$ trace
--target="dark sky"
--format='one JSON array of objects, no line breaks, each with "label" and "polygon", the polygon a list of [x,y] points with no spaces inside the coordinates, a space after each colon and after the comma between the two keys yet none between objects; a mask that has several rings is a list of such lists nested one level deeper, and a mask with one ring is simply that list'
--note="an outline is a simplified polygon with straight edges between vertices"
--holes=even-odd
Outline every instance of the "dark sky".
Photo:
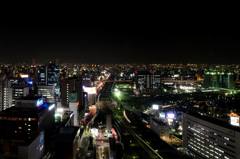
[{"label": "dark sky", "polygon": [[78,63],[82,62],[91,63],[185,63],[239,63],[240,51],[239,27],[236,22],[228,17],[224,18],[220,16],[197,16],[187,17],[175,14],[170,17],[153,13],[151,14],[137,14],[123,15],[123,14],[108,16],[101,15],[92,17],[65,18],[64,20],[60,18],[50,17],[47,19],[24,19],[18,17],[1,25],[0,48],[0,62],[30,62],[33,58],[38,62],[42,62],[48,59],[58,59],[62,62],[74,62]]}]

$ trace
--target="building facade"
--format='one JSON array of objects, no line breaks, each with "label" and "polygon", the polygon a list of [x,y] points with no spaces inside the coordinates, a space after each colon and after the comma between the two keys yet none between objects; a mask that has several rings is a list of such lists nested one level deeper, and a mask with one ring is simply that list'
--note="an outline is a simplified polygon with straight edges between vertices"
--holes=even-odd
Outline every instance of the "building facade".
[{"label": "building facade", "polygon": [[211,119],[201,116],[196,114],[192,115],[185,113],[183,115],[183,144],[186,152],[195,158],[200,159],[206,159],[210,158],[217,159],[240,159],[240,130],[238,127],[234,127],[230,125]]},{"label": "building facade", "polygon": [[10,85],[10,82],[5,78],[7,77],[1,77],[0,82],[0,111],[4,110],[11,107],[12,105],[12,95],[13,97],[12,89]]},{"label": "building facade", "polygon": [[72,102],[77,102],[81,103],[83,94],[82,85],[82,80],[79,78],[70,78],[62,80],[61,85],[61,102],[63,107],[69,107],[69,103]]},{"label": "building facade", "polygon": [[49,86],[43,85],[39,85],[37,90],[38,90],[38,95],[45,97],[49,102],[54,103],[55,101],[55,86],[53,85]]}]

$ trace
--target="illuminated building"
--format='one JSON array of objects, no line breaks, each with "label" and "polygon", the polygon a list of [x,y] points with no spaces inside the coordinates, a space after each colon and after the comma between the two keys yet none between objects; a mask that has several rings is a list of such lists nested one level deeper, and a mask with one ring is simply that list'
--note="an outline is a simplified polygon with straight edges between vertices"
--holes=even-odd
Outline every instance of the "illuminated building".
[{"label": "illuminated building", "polygon": [[38,90],[37,88],[38,92],[38,95],[42,96],[46,98],[47,98],[48,102],[53,102],[54,104],[55,100],[55,87],[54,85],[48,86],[44,85],[41,85],[37,86]]},{"label": "illuminated building", "polygon": [[29,87],[25,85],[13,85],[12,88],[13,95],[12,100],[12,106],[15,106],[15,102],[16,100],[26,96],[29,95]]},{"label": "illuminated building", "polygon": [[2,76],[4,77],[1,77],[0,82],[0,111],[4,110],[12,106],[12,88],[10,87],[10,83],[6,78],[6,76]]},{"label": "illuminated building", "polygon": [[80,78],[70,78],[62,80],[61,85],[61,100],[63,107],[69,107],[69,103],[72,102],[79,102],[80,105],[83,102],[82,97],[83,99],[82,83],[82,79]]},{"label": "illuminated building", "polygon": [[39,86],[55,86],[54,89],[56,95],[59,95],[60,93],[59,87],[59,83],[60,71],[59,66],[54,63],[50,61],[48,65],[46,66],[44,65],[39,67],[37,73],[37,82]]},{"label": "illuminated building", "polygon": [[59,85],[59,81],[60,73],[59,66],[54,63],[50,61],[47,67],[47,85],[53,85],[57,86]]},{"label": "illuminated building", "polygon": [[141,91],[155,89],[159,88],[160,84],[160,74],[156,74],[148,72],[138,72],[137,77],[137,82],[139,86]]},{"label": "illuminated building", "polygon": [[37,81],[38,85],[47,85],[47,70],[46,66],[40,66],[38,67],[37,76]]},{"label": "illuminated building", "polygon": [[195,158],[204,159],[210,158],[219,159],[240,159],[240,130],[238,127],[234,127],[228,124],[229,123],[224,123],[214,119],[201,116],[202,115],[183,113],[183,144],[189,154]]},{"label": "illuminated building", "polygon": [[231,89],[235,88],[235,77],[234,73],[230,72],[223,71],[211,70],[206,70],[204,74],[204,81],[203,86],[206,88],[212,87],[213,88],[226,88]]}]

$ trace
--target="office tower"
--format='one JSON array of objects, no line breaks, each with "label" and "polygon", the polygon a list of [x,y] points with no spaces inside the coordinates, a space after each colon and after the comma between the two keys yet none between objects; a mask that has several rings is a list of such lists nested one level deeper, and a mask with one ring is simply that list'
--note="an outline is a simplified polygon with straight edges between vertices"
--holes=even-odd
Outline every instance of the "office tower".
[{"label": "office tower", "polygon": [[79,104],[81,104],[83,100],[82,101],[83,96],[82,85],[82,79],[80,78],[70,78],[62,80],[61,85],[61,94],[62,106],[65,107],[69,107],[69,103],[72,102],[79,102]]},{"label": "office tower", "polygon": [[53,62],[50,61],[48,65],[43,65],[38,67],[37,76],[38,85],[55,85],[55,86],[59,85],[60,70],[58,65]]},{"label": "office tower", "polygon": [[59,80],[60,74],[60,70],[58,65],[51,61],[50,61],[47,67],[47,85],[55,85],[57,88],[59,85]]},{"label": "office tower", "polygon": [[138,84],[141,91],[150,90],[159,88],[160,84],[160,74],[155,73],[157,74],[155,74],[147,71],[142,71],[137,73],[137,84]]},{"label": "office tower", "polygon": [[[38,67],[37,80],[38,86],[52,86],[54,87],[54,99],[55,97],[60,95],[60,83],[59,85],[60,71],[59,66],[55,64],[56,63],[50,61],[48,65],[46,66],[42,66]],[[43,89],[51,89],[49,88],[51,87],[47,88],[47,87]]]},{"label": "office tower", "polygon": [[39,66],[37,70],[37,81],[38,85],[47,85],[47,67],[43,65],[44,66]]},{"label": "office tower", "polygon": [[203,116],[195,114],[183,113],[183,144],[189,154],[198,159],[206,159],[210,158],[221,159],[240,159],[240,131],[239,127],[234,127],[228,124],[229,123],[220,122],[217,120]]}]

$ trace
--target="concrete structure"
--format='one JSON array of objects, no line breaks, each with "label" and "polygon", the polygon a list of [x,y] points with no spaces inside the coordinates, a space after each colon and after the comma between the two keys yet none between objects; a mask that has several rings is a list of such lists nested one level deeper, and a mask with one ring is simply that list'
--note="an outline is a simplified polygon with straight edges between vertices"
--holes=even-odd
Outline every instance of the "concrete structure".
[{"label": "concrete structure", "polygon": [[227,123],[219,122],[218,120],[212,119],[202,116],[196,114],[192,115],[185,113],[183,115],[183,144],[187,152],[195,158],[200,159],[206,159],[210,158],[219,159],[240,159],[240,128],[231,126]]}]

